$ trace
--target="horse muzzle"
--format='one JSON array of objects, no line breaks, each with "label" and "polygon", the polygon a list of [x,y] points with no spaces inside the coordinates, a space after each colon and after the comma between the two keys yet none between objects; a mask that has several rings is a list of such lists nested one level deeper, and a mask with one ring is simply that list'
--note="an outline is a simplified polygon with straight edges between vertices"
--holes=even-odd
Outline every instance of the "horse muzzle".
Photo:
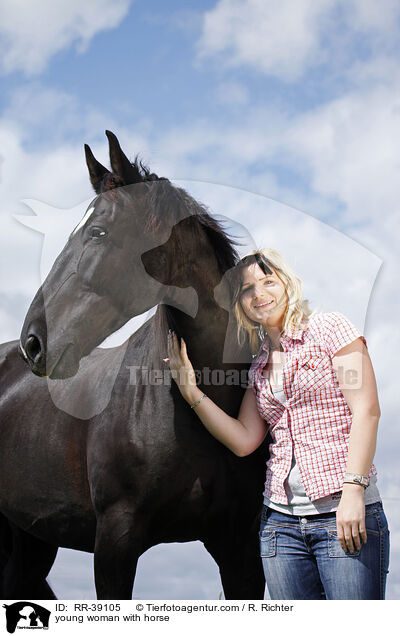
[{"label": "horse muzzle", "polygon": [[19,352],[22,357],[29,365],[33,373],[39,376],[46,376],[46,334],[41,332],[41,330],[33,325],[30,325],[26,335],[22,334],[21,335],[19,346]]},{"label": "horse muzzle", "polygon": [[51,357],[47,349],[45,339],[38,329],[37,331],[31,326],[26,336],[21,338],[19,345],[19,353],[34,374],[40,377],[44,377],[48,376],[52,379],[62,379],[74,376],[79,368],[79,357],[74,354],[74,349],[71,343],[63,344],[59,343]]}]

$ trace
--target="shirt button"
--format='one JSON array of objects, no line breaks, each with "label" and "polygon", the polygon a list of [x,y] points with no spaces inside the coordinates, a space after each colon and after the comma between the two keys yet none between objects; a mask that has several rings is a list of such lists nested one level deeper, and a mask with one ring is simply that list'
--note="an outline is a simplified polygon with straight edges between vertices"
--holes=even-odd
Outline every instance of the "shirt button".
[{"label": "shirt button", "polygon": [[300,519],[300,523],[303,525],[307,524],[307,519],[303,517],[303,518]]}]

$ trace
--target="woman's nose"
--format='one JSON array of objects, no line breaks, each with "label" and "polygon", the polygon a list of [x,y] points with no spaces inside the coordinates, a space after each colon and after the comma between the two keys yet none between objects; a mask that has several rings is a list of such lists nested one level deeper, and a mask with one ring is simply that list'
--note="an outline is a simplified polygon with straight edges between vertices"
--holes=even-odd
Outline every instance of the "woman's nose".
[{"label": "woman's nose", "polygon": [[254,287],[253,296],[254,300],[258,300],[259,299],[264,298],[264,292],[263,288]]}]

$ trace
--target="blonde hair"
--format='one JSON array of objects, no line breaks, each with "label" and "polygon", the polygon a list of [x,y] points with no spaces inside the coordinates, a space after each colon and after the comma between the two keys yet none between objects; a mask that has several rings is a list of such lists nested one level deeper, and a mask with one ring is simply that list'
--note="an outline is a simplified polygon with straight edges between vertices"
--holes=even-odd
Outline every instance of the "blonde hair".
[{"label": "blonde hair", "polygon": [[287,305],[283,321],[283,333],[290,335],[295,329],[306,328],[311,311],[308,306],[308,301],[303,298],[303,285],[292,269],[278,252],[270,248],[265,248],[253,252],[241,259],[232,272],[233,276],[232,284],[233,288],[233,297],[232,304],[237,323],[237,338],[240,345],[244,344],[246,338],[248,336],[251,352],[256,354],[260,345],[260,339],[265,335],[261,325],[249,319],[244,312],[240,301],[243,270],[253,264],[258,265],[266,275],[271,267],[285,287],[287,299]]}]

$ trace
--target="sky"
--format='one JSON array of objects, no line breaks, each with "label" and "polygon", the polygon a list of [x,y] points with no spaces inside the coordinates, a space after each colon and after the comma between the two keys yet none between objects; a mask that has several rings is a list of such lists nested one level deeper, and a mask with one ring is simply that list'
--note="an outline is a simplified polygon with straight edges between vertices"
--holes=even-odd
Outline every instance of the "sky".
[{"label": "sky", "polygon": [[[82,146],[88,142],[100,162],[107,164],[106,128],[115,133],[129,158],[138,153],[151,170],[184,187],[245,237],[243,251],[268,245],[280,250],[300,275],[312,305],[325,311],[338,310],[349,316],[365,334],[377,379],[382,413],[376,458],[378,483],[391,528],[392,553],[387,597],[400,598],[400,535],[397,400],[397,387],[393,382],[399,348],[397,271],[399,267],[400,81],[399,0],[247,0],[170,0],[58,1],[0,0],[0,269],[0,327],[2,342],[18,338],[26,311],[49,266],[92,197]],[[216,566],[200,544],[157,546],[141,557],[134,596],[141,598],[218,598],[221,588]],[[59,598],[94,598],[92,556],[61,549],[50,579]],[[128,332],[124,331],[102,346],[123,342]],[[126,327],[132,330],[144,317]]]}]

